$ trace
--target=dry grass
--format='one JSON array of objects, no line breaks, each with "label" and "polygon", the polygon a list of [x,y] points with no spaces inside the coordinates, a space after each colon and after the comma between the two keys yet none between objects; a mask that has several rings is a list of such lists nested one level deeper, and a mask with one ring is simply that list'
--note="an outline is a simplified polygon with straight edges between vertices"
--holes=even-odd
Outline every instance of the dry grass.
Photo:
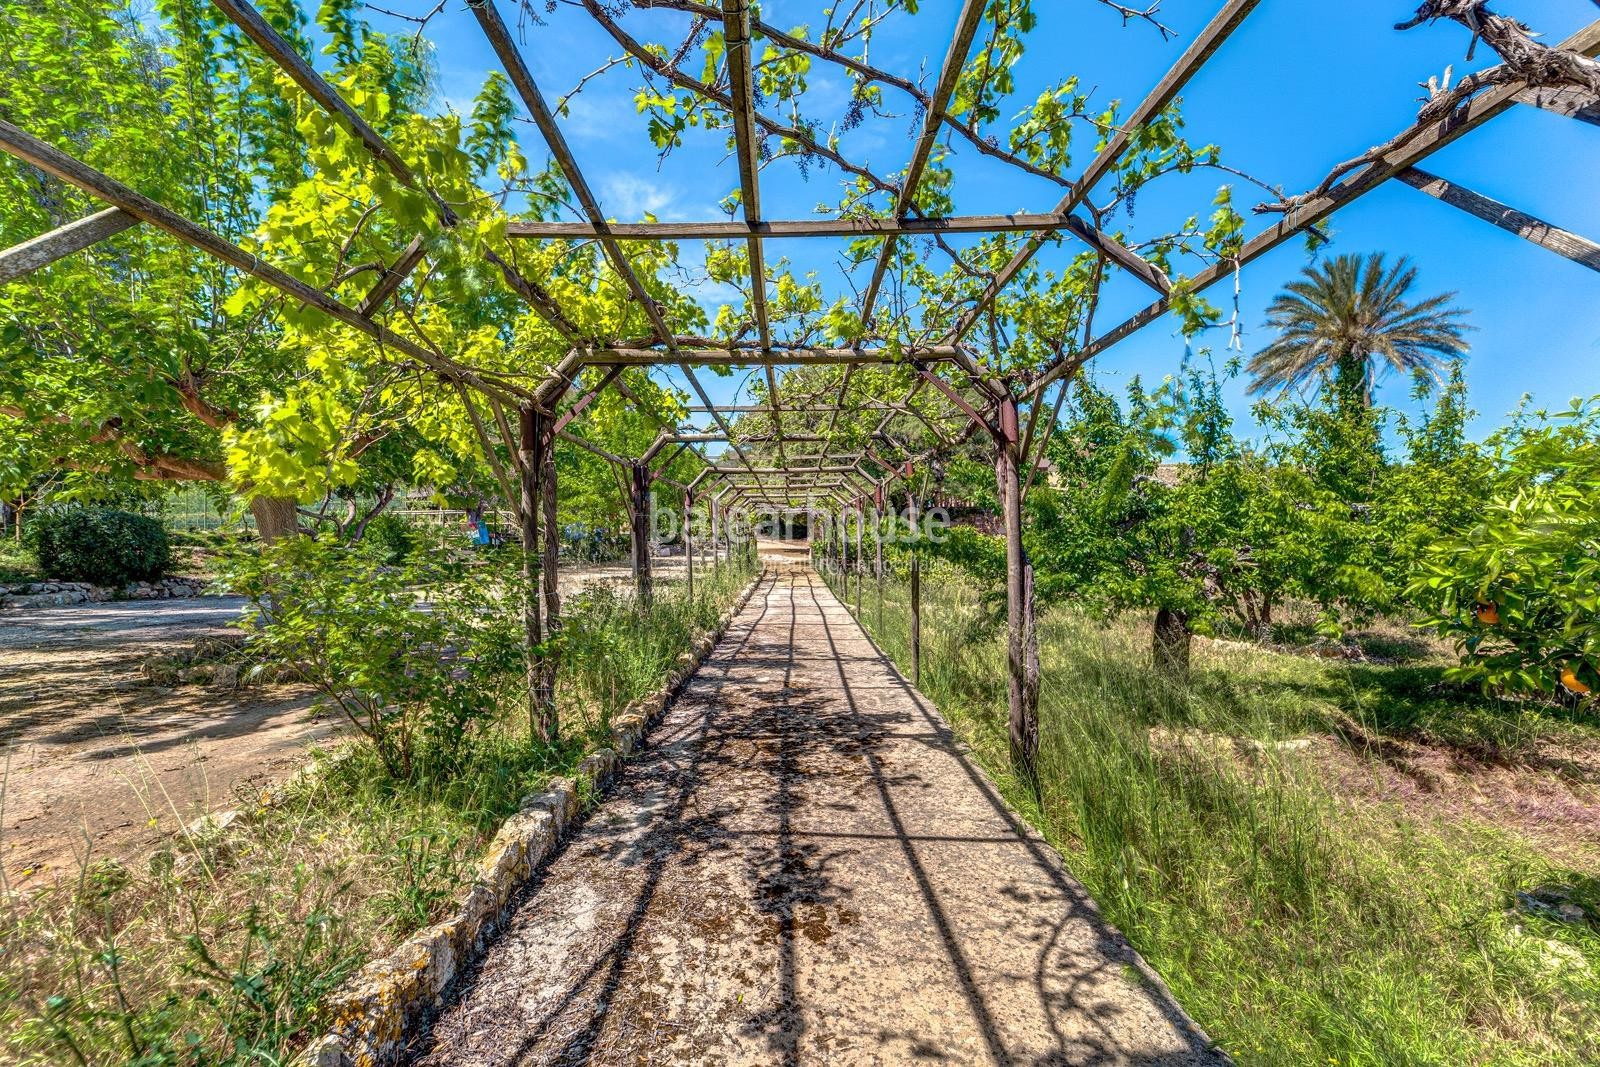
[{"label": "dry grass", "polygon": [[[1327,660],[1228,643],[1199,642],[1192,682],[1176,687],[1151,674],[1146,631],[1135,618],[1107,626],[1062,612],[1043,619],[1040,789],[1036,794],[1011,775],[1006,752],[1003,648],[960,579],[942,573],[925,580],[923,687],[963,734],[1020,810],[1061,848],[1071,867],[1203,1027],[1246,1064],[1593,1064],[1600,1053],[1600,852],[1551,848],[1546,832],[1568,819],[1569,838],[1593,826],[1600,724],[1579,710],[1495,702],[1441,682],[1438,662],[1404,666]],[[892,584],[879,625],[876,598],[868,593],[863,620],[903,666],[907,654],[905,590]],[[1431,793],[1406,774],[1407,764],[1439,774]],[[1560,768],[1546,765],[1554,750],[1568,754]]]}]

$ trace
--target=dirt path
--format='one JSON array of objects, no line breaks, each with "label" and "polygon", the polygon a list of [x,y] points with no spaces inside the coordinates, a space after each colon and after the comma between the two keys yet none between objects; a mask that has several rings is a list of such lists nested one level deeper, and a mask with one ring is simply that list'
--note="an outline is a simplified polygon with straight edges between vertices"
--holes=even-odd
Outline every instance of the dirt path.
[{"label": "dirt path", "polygon": [[902,1064],[916,1062],[1039,1064],[1209,1064],[1222,1062],[1156,982],[1142,979],[1136,955],[1103,921],[1052,851],[1024,829],[954,743],[946,724],[879,653],[826,587],[804,565],[780,564],[652,736],[652,747],[530,890],[482,965],[442,1014],[421,1064]]},{"label": "dirt path", "polygon": [[225,597],[186,600],[112,602],[0,613],[0,864],[12,888],[27,888],[77,870],[82,857],[136,859],[184,823],[206,812],[234,806],[237,788],[281,777],[304,752],[307,742],[330,735],[331,726],[308,717],[309,691],[303,686],[274,686],[234,691],[191,685],[167,688],[141,684],[138,665],[149,655],[183,647],[204,636],[225,633],[243,602]]},{"label": "dirt path", "polygon": [[[0,873],[11,888],[30,889],[58,876],[76,874],[84,856],[137,861],[181,826],[205,813],[237,806],[238,791],[285,777],[305,755],[308,744],[332,737],[338,722],[310,716],[311,693],[307,686],[274,685],[232,690],[199,685],[160,687],[145,684],[138,668],[148,656],[182,650],[201,637],[226,634],[245,605],[241,598],[211,597],[179,600],[117,601],[0,612]],[[566,563],[560,570],[561,591],[569,596],[595,585],[610,585],[627,594],[633,589],[627,563]],[[656,559],[655,572],[662,581],[682,580],[686,562],[681,556]]]}]

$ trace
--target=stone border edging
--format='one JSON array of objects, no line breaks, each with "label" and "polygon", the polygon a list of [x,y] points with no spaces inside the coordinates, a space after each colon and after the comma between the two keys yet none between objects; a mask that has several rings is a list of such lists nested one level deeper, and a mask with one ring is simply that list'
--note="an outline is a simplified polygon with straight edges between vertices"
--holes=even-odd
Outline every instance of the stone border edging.
[{"label": "stone border edging", "polygon": [[379,1067],[396,1062],[414,1028],[440,1000],[460,972],[484,949],[516,891],[526,884],[574,826],[580,811],[580,792],[601,792],[614,781],[623,760],[642,748],[648,728],[659,720],[688,677],[705,661],[767,575],[764,565],[710,630],[683,653],[658,689],[630,703],[612,722],[613,747],[598,749],[580,762],[573,777],[553,779],[546,791],[524,798],[518,811],[503,823],[479,861],[477,876],[454,915],[423,929],[383,957],[370,962],[326,1001],[335,1013],[334,1026],[296,1059],[297,1067]]},{"label": "stone border edging", "polygon": [[211,579],[171,576],[151,582],[134,582],[121,586],[101,586],[88,583],[43,579],[0,585],[0,608],[19,610],[25,609],[132,600],[189,599],[214,595],[206,591],[211,584]]}]

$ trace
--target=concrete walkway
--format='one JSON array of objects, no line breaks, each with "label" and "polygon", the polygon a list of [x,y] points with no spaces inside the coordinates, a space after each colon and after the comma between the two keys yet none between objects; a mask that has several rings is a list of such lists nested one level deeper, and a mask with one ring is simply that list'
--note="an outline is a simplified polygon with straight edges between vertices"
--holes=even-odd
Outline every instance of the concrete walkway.
[{"label": "concrete walkway", "polygon": [[778,565],[650,739],[652,745],[522,900],[500,938],[439,1019],[417,1062],[429,1064],[1211,1064],[1223,1062],[1156,982],[1143,978],[1132,949],[1105,924],[1051,849],[1024,829],[955,744],[945,723],[884,658],[817,576],[803,565]]}]

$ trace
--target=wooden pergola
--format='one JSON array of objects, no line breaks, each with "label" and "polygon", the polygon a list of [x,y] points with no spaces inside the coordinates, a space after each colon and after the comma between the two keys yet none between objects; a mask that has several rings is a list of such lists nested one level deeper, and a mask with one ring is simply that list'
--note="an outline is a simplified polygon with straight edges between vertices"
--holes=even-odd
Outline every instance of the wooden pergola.
[{"label": "wooden pergola", "polygon": [[[530,699],[544,728],[553,735],[552,667],[538,651],[561,613],[555,584],[557,486],[553,456],[558,440],[589,451],[626,472],[638,595],[650,596],[649,507],[655,485],[676,487],[684,510],[708,502],[715,542],[758,509],[819,503],[831,511],[836,548],[849,543],[844,518],[853,518],[858,607],[864,531],[873,531],[875,573],[883,575],[882,520],[888,488],[943,452],[978,441],[992,452],[1006,544],[1010,741],[1017,766],[1031,769],[1038,744],[1038,679],[1031,569],[1022,539],[1022,505],[1070,378],[1091,359],[1169,313],[1175,282],[1163,270],[1099,229],[1079,210],[1131,149],[1134,133],[1161,114],[1257,7],[1260,0],[1227,0],[1047,212],[1003,215],[927,216],[914,200],[939,138],[954,121],[951,101],[988,6],[986,0],[964,0],[931,92],[758,21],[746,0],[659,4],[720,25],[726,44],[726,90],[693,80],[626,35],[596,0],[583,3],[637,61],[729,115],[736,150],[741,218],[714,222],[612,222],[597,199],[493,0],[468,0],[469,7],[574,195],[581,221],[511,222],[506,233],[515,240],[595,241],[650,323],[651,336],[622,343],[584,336],[540,282],[490,250],[486,255],[507,286],[571,346],[563,361],[520,379],[485,374],[387,328],[377,315],[425,258],[421,236],[397,251],[365,298],[351,307],[8,122],[0,121],[0,149],[109,204],[108,209],[0,253],[0,284],[139,224],[155,227],[362,333],[457,389],[520,525],[524,550]],[[1272,224],[1183,283],[1186,293],[1201,293],[1394,179],[1599,272],[1600,246],[1418,168],[1427,157],[1516,106],[1534,107],[1600,126],[1600,20],[1552,48],[1536,43],[1522,26],[1488,11],[1484,0],[1425,0],[1411,23],[1451,18],[1496,49],[1503,64],[1436,91],[1415,122],[1372,151],[1336,167],[1318,188],[1259,210],[1280,215]],[[760,111],[754,86],[752,48],[757,39],[798,50],[913,93],[923,114],[902,180],[879,190],[894,194],[888,214],[832,219],[772,219],[762,211],[761,140],[770,133],[794,133]],[[786,345],[771,333],[764,255],[769,238],[883,239],[868,282],[856,305],[860,323],[871,324],[900,240],[931,236],[1025,234],[975,299],[947,310],[954,324],[934,343],[823,348]],[[1004,374],[988,364],[968,336],[1047,243],[1074,240],[1152,291],[1150,305],[1032,372]],[[675,334],[626,253],[627,243],[695,239],[743,241],[750,265],[753,341],[738,343]],[[640,456],[618,456],[578,433],[574,424],[607,388],[636,403],[620,375],[636,366],[679,368],[698,400],[688,411],[703,427],[666,425]],[[211,1],[315,102],[341,122],[397,182],[429,195],[444,228],[458,221],[448,204],[246,0]],[[714,405],[695,369],[716,366],[754,367],[766,377],[764,404]],[[850,389],[859,367],[908,367],[913,385],[900,401],[851,401]],[[838,366],[837,394],[785,399],[779,370]],[[672,482],[658,468],[687,449],[706,461],[691,483]],[[888,430],[895,418],[913,418],[936,443],[923,451]],[[871,434],[839,430],[838,415],[844,410],[882,414]],[[785,433],[784,415],[829,416],[816,433]],[[770,435],[738,434],[729,416],[770,417]],[[851,173],[868,173],[815,141],[804,147]],[[756,443],[776,451],[776,465],[751,455]],[[496,436],[515,460],[509,472],[498,459]],[[719,442],[727,451],[713,460],[705,447]]]}]

